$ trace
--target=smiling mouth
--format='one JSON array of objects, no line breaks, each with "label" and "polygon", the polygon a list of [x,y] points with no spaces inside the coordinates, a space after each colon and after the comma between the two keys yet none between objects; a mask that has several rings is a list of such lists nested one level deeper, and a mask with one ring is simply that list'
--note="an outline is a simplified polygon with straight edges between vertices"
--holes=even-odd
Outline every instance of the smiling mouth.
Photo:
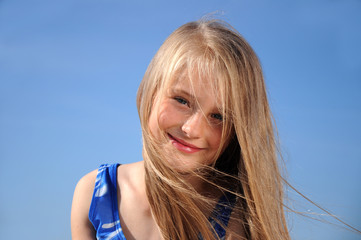
[{"label": "smiling mouth", "polygon": [[170,137],[171,142],[178,150],[183,152],[186,153],[194,153],[199,151],[203,149],[201,148],[199,148],[180,139],[176,138],[169,134],[168,135],[169,139]]}]

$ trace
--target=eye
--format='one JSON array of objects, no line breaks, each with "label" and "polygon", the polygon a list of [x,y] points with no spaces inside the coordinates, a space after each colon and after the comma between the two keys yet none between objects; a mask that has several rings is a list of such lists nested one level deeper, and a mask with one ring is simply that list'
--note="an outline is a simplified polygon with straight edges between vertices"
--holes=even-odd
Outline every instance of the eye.
[{"label": "eye", "polygon": [[221,114],[211,114],[211,117],[214,119],[221,121],[223,120],[223,118]]},{"label": "eye", "polygon": [[183,105],[188,105],[188,101],[183,98],[179,97],[175,97],[174,99],[178,102]]}]

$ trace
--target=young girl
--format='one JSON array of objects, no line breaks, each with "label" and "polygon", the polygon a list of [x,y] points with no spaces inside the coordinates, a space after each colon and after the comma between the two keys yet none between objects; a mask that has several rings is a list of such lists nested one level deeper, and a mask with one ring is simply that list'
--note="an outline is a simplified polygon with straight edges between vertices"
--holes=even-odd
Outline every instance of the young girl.
[{"label": "young girl", "polygon": [[260,64],[256,55],[247,42],[231,27],[225,23],[215,20],[201,20],[183,25],[169,36],[152,60],[139,87],[137,98],[137,105],[142,128],[143,144],[143,162],[123,165],[104,165],[83,177],[79,182],[74,193],[71,218],[72,236],[74,240],[79,239],[168,239],[289,239],[283,208],[283,184],[278,165],[273,125]]}]

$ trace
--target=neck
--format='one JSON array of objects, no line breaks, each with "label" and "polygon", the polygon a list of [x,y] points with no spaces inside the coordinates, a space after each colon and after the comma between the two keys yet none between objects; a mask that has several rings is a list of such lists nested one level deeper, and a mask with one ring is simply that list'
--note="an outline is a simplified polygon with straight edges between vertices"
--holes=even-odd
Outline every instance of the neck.
[{"label": "neck", "polygon": [[208,193],[210,189],[210,184],[209,184],[202,179],[201,177],[194,174],[186,174],[188,175],[183,175],[184,178],[183,178],[187,184],[193,187],[196,191],[197,192],[203,195]]},{"label": "neck", "polygon": [[143,210],[146,213],[150,215],[151,214],[150,207],[146,192],[145,175],[144,161],[142,161],[137,163],[137,169],[133,176],[133,178],[135,182],[136,188],[134,189],[137,193],[137,195],[140,202],[141,200],[139,208]]}]

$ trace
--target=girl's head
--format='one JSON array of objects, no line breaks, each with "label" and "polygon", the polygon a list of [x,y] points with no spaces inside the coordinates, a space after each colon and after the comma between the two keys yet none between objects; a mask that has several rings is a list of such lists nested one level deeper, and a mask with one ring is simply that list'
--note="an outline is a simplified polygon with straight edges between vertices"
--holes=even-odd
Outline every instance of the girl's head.
[{"label": "girl's head", "polygon": [[231,191],[239,197],[238,207],[232,210],[241,216],[241,223],[249,232],[253,239],[289,239],[282,205],[283,197],[282,180],[278,166],[272,119],[269,107],[261,68],[257,56],[247,42],[231,27],[225,23],[215,20],[202,20],[188,23],[175,30],[165,41],[152,60],[139,87],[137,98],[137,105],[143,133],[143,155],[145,166],[147,193],[153,214],[162,233],[164,239],[196,239],[200,231],[205,239],[212,239],[213,233],[209,229],[208,220],[199,207],[199,203],[207,203],[211,206],[212,200],[200,194],[184,180],[184,172],[191,172],[222,191]]},{"label": "girl's head", "polygon": [[[226,166],[222,166],[222,162],[216,162],[229,144],[233,146],[232,151],[235,151],[234,146],[239,145],[236,133],[241,126],[249,126],[254,120],[256,114],[252,113],[263,109],[255,109],[253,105],[265,100],[264,85],[259,63],[254,52],[244,39],[234,30],[225,24],[214,20],[193,22],[183,25],[170,35],[160,48],[150,64],[139,88],[137,103],[146,144],[148,139],[155,143],[159,138],[155,139],[149,124],[154,123],[155,115],[157,115],[158,125],[163,136],[163,141],[169,138],[169,134],[159,121],[161,112],[162,103],[170,97],[179,101],[185,100],[184,104],[188,105],[193,111],[197,111],[203,114],[203,122],[208,124],[210,132],[217,132],[217,137],[219,141],[217,145],[217,151],[213,151],[212,160],[207,159],[206,163],[213,163],[222,170],[229,166],[229,160]],[[182,88],[191,96],[178,95],[174,92],[175,88]],[[208,97],[206,105],[197,98],[199,94],[204,94],[203,98]],[[182,140],[186,140],[186,136],[181,133],[174,133]],[[234,160],[233,169],[238,165]],[[189,111],[183,113],[189,115]],[[166,116],[168,120],[172,116]],[[183,123],[187,124],[186,118]],[[182,96],[182,99],[175,99]],[[192,141],[188,143],[197,143]]]}]

